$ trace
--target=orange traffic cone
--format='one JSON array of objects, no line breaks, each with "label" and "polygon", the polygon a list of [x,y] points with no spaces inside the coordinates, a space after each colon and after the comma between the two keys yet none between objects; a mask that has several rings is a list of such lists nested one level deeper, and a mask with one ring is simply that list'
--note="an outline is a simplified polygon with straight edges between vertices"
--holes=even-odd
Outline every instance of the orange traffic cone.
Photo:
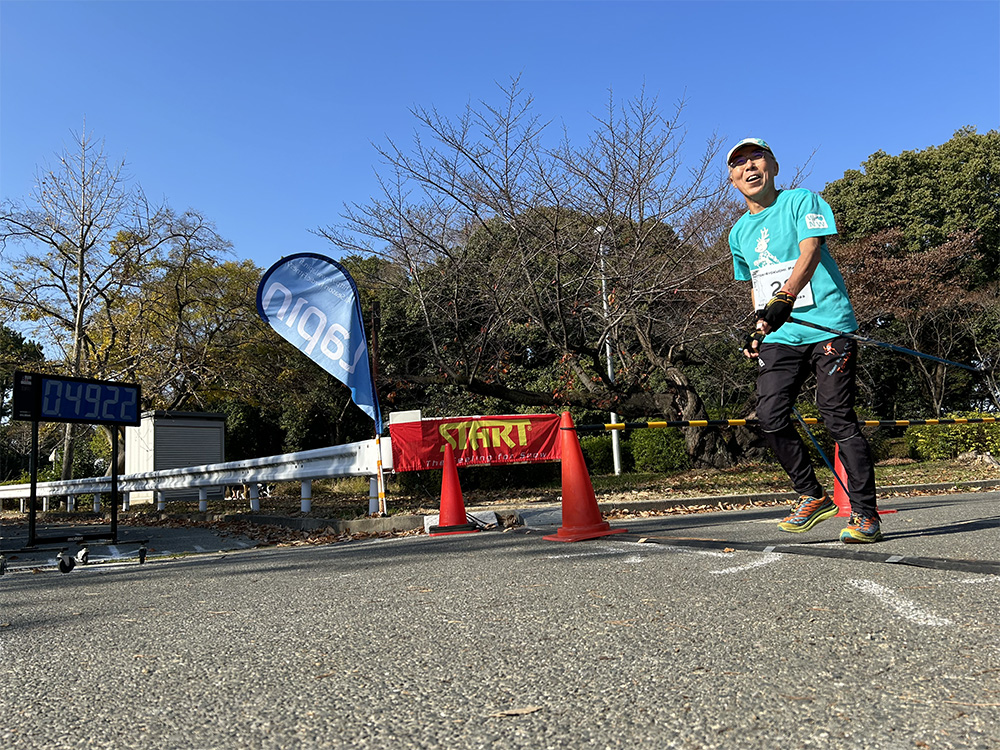
[{"label": "orange traffic cone", "polygon": [[626,532],[625,528],[612,529],[601,515],[573,422],[569,413],[564,411],[560,425],[562,490],[562,525],[554,535],[546,535],[544,539],[553,541],[572,542]]},{"label": "orange traffic cone", "polygon": [[428,534],[432,536],[454,534],[470,533],[479,531],[479,527],[475,524],[469,523],[465,509],[453,450],[450,444],[446,443],[445,450],[440,507],[439,524],[429,528]]},{"label": "orange traffic cone", "polygon": [[846,490],[847,482],[847,475],[840,459],[839,450],[839,444],[835,443],[834,450],[834,468],[835,472],[834,483],[834,502],[838,509],[837,517],[848,517],[851,513],[851,507],[849,495]]},{"label": "orange traffic cone", "polygon": [[[835,472],[834,485],[834,502],[838,509],[837,517],[849,517],[852,511],[848,492],[846,491],[847,481],[846,471],[840,459],[839,452],[839,444],[835,443],[834,458],[834,468]],[[879,515],[896,513],[898,509],[889,509],[887,510],[878,510]]]}]

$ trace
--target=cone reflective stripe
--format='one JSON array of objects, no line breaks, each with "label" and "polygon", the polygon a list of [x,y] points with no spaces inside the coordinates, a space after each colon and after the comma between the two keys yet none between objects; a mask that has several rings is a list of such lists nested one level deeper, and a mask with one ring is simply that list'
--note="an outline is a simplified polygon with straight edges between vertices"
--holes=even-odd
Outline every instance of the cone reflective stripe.
[{"label": "cone reflective stripe", "polygon": [[562,524],[555,534],[542,537],[546,540],[572,542],[626,532],[625,528],[612,529],[609,523],[604,521],[597,504],[595,495],[574,425],[569,412],[563,412],[560,425],[562,489]]},{"label": "cone reflective stripe", "polygon": [[439,521],[437,525],[430,527],[427,533],[431,536],[467,533],[479,532],[478,526],[468,522],[458,476],[453,449],[447,442],[445,446]]}]

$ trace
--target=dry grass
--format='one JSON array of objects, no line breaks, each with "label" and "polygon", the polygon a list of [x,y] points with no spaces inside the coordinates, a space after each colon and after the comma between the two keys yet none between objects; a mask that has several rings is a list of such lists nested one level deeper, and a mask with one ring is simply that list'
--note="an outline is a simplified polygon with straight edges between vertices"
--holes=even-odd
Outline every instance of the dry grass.
[{"label": "dry grass", "polygon": [[[709,498],[730,495],[781,493],[791,491],[787,478],[778,465],[756,464],[725,470],[705,469],[666,474],[597,475],[591,478],[599,502],[634,500]],[[1000,479],[1000,468],[981,462],[938,461],[917,463],[893,461],[875,468],[879,488],[901,485],[951,483]],[[314,481],[310,516],[316,518],[355,519],[367,516],[369,504],[367,479]],[[561,488],[555,485],[542,487],[501,487],[488,490],[465,490],[463,496],[466,507],[480,506],[493,507],[551,504],[560,502]],[[390,514],[432,514],[438,512],[438,497],[402,493],[398,482],[390,480],[387,487],[386,502]],[[298,483],[286,483],[275,486],[270,496],[260,498],[260,514],[291,517],[302,516]],[[208,507],[213,517],[251,513],[248,499],[211,500]],[[89,499],[77,498],[77,514],[40,513],[39,517],[54,520],[72,517],[81,522],[94,517]],[[198,514],[198,501],[170,502],[166,508],[171,516]],[[120,522],[146,515],[157,516],[153,505],[134,506],[130,514],[121,514]],[[4,519],[12,521],[23,515],[8,501],[3,510]],[[830,489],[834,488],[832,474],[823,467],[818,472],[820,480]]]},{"label": "dry grass", "polygon": [[[779,466],[762,464],[727,470],[691,470],[670,475],[637,474],[591,477],[597,499],[602,503],[672,500],[672,508],[639,510],[616,509],[603,514],[610,519],[669,514],[705,513],[722,509],[785,504],[778,501],[730,501],[714,502],[710,499],[730,495],[781,493],[789,491],[788,481]],[[395,531],[370,534],[340,532],[332,526],[304,532],[276,525],[249,522],[250,509],[248,499],[210,501],[208,517],[198,513],[198,502],[169,502],[166,514],[157,513],[152,505],[138,506],[119,514],[119,524],[139,526],[202,526],[226,535],[236,534],[255,540],[259,546],[291,546],[341,543],[373,536],[400,536]],[[938,461],[920,463],[896,460],[876,468],[881,497],[914,493],[888,491],[889,486],[1000,480],[1000,467],[981,462]],[[311,519],[355,519],[368,515],[368,480],[355,479],[313,482]],[[510,487],[462,492],[466,507],[485,506],[499,511],[503,507],[522,507],[560,502],[561,488],[556,484],[549,487],[522,488]],[[260,498],[260,515],[291,517],[302,516],[298,483],[290,483],[276,486],[271,496]],[[432,514],[437,512],[437,498],[402,494],[397,483],[390,480],[386,499],[390,514]],[[91,503],[79,499],[76,513],[55,512],[39,513],[38,523],[108,524],[108,515],[93,513]],[[9,506],[2,513],[4,524],[25,524],[26,516]],[[821,481],[832,487],[832,475],[825,468],[819,472]]]}]

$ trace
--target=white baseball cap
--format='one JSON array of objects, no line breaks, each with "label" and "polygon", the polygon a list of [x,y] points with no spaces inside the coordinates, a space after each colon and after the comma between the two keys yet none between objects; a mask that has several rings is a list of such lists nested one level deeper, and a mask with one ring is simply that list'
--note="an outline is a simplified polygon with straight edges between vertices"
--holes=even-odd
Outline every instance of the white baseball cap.
[{"label": "white baseball cap", "polygon": [[745,138],[739,142],[729,150],[726,159],[726,164],[728,165],[734,153],[743,146],[750,145],[756,146],[769,152],[773,157],[774,154],[770,147],[764,140],[757,138]]}]

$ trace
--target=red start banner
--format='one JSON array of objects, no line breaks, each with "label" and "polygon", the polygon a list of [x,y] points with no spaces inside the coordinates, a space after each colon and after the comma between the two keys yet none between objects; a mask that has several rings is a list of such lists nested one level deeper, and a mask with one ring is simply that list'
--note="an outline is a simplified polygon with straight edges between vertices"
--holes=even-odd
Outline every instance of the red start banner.
[{"label": "red start banner", "polygon": [[437,418],[390,424],[390,432],[394,472],[443,468],[445,444],[452,446],[457,466],[489,465],[556,461],[561,459],[561,446],[559,438],[560,416],[547,415],[516,415]]}]

